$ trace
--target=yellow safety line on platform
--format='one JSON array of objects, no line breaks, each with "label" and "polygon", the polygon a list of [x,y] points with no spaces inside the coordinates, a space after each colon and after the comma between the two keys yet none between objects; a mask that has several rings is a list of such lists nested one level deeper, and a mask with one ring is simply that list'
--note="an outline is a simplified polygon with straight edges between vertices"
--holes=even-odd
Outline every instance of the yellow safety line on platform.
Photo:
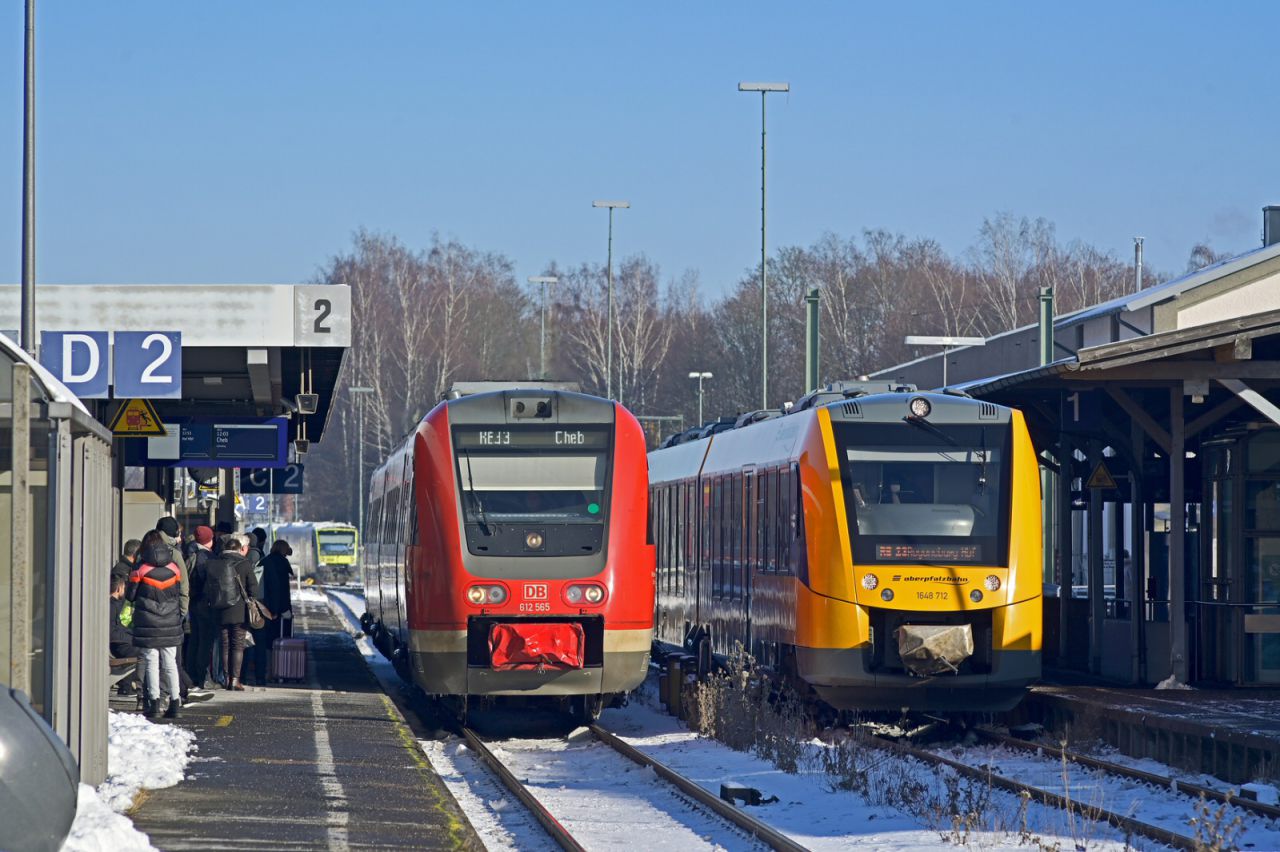
[{"label": "yellow safety line on platform", "polygon": [[383,703],[387,714],[398,736],[415,765],[428,783],[425,785],[432,799],[433,808],[447,820],[450,838],[455,849],[469,849],[468,834],[465,826],[457,817],[448,800],[440,794],[444,783],[439,777],[413,733],[405,722],[391,699],[384,693],[379,696]]},{"label": "yellow safety line on platform", "polygon": [[233,715],[223,715],[218,718],[214,724],[215,727],[223,727],[221,728],[229,727],[233,719]]}]

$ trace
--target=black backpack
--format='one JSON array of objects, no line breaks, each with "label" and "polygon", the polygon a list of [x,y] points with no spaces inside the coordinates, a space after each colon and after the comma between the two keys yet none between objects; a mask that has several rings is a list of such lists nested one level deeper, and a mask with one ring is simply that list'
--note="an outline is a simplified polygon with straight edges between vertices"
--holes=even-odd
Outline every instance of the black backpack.
[{"label": "black backpack", "polygon": [[234,563],[225,559],[210,559],[207,564],[202,599],[212,609],[224,609],[244,603],[240,590]]}]

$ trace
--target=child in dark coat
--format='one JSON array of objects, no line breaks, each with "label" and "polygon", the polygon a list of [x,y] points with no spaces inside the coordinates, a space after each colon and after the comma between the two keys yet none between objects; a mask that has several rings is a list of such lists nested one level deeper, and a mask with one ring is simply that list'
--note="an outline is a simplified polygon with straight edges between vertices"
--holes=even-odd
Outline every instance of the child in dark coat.
[{"label": "child in dark coat", "polygon": [[168,545],[160,541],[144,543],[139,563],[130,575],[125,597],[134,603],[132,628],[134,645],[140,649],[142,678],[145,690],[143,715],[152,719],[160,712],[161,680],[168,697],[168,704],[163,716],[171,719],[177,717],[180,700],[180,687],[177,666],[177,649],[184,635],[180,605],[181,574]]}]

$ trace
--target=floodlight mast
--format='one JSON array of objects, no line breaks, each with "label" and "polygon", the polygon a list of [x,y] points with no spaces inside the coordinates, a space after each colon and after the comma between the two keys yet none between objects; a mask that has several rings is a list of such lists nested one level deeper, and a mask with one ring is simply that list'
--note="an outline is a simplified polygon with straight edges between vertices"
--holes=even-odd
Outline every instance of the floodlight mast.
[{"label": "floodlight mast", "polygon": [[713,378],[713,373],[704,371],[700,372],[697,371],[688,373],[688,379],[696,379],[698,382],[698,423],[700,426],[703,422],[703,380]]},{"label": "floodlight mast", "polygon": [[789,82],[740,82],[737,89],[741,92],[759,92],[761,97],[761,242],[761,373],[762,409],[768,409],[768,318],[767,285],[766,223],[766,117],[765,106],[767,94],[772,93],[790,92]]},{"label": "floodlight mast", "polygon": [[542,286],[541,294],[540,347],[540,370],[539,377],[542,381],[547,379],[546,356],[545,352],[546,328],[547,289],[549,285],[554,285],[559,282],[557,276],[532,276],[526,280],[531,284],[538,284]]},{"label": "floodlight mast", "polygon": [[613,286],[612,263],[612,237],[613,213],[615,209],[629,209],[631,205],[628,201],[620,200],[597,200],[592,203],[593,208],[607,208],[609,217],[608,227],[607,295],[607,338],[606,361],[606,397],[612,399],[613,395],[612,384],[613,373],[612,362],[613,340]]}]

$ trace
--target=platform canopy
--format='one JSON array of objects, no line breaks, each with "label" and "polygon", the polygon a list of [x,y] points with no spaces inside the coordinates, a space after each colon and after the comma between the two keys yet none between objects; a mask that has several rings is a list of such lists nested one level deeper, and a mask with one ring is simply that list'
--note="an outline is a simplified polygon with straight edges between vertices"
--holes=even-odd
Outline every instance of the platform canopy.
[{"label": "platform canopy", "polygon": [[[53,332],[106,332],[114,337],[126,332],[178,332],[181,336],[181,397],[154,400],[160,418],[204,415],[257,417],[291,415],[290,437],[319,441],[327,423],[340,367],[351,340],[351,294],[347,286],[282,284],[278,285],[213,284],[209,285],[39,285],[36,300],[36,326],[40,342]],[[0,285],[0,332],[16,338],[20,323],[18,286]],[[119,403],[108,398],[84,401],[99,419],[107,423]],[[315,412],[304,415],[298,412],[298,394],[315,394]]]}]

